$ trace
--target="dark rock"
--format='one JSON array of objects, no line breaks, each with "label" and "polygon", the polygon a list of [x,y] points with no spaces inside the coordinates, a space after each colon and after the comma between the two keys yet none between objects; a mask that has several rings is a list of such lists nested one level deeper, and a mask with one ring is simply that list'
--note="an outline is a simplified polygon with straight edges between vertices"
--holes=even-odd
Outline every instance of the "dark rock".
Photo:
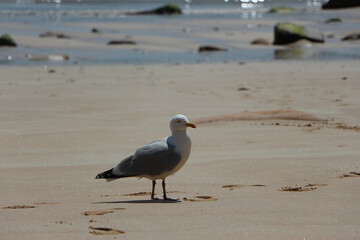
[{"label": "dark rock", "polygon": [[136,43],[136,42],[129,40],[114,40],[109,42],[108,41],[108,45],[135,45]]},{"label": "dark rock", "polygon": [[92,28],[91,32],[94,33],[98,34],[101,33],[100,30],[99,30],[96,28]]},{"label": "dark rock", "polygon": [[249,91],[250,89],[245,87],[241,87],[236,90],[240,91]]},{"label": "dark rock", "polygon": [[341,40],[344,41],[351,41],[360,40],[360,33],[355,33],[348,35],[342,38]]},{"label": "dark rock", "polygon": [[47,38],[51,37],[63,39],[68,39],[71,37],[69,36],[68,36],[62,33],[59,33],[48,31],[46,32],[45,32],[39,35],[39,37],[43,38]]},{"label": "dark rock", "polygon": [[282,45],[292,43],[297,41],[301,39],[305,39],[312,42],[316,42],[323,43],[324,41],[324,35],[323,33],[319,31],[314,29],[308,28],[304,26],[286,22],[284,23],[279,23],[275,25],[274,32],[274,45]]},{"label": "dark rock", "polygon": [[17,45],[15,41],[13,39],[9,34],[4,34],[0,36],[0,47],[16,47]]},{"label": "dark rock", "polygon": [[279,7],[274,7],[269,10],[268,13],[283,14],[292,13],[297,11],[297,9],[289,7],[283,6],[277,6]]},{"label": "dark rock", "polygon": [[199,46],[198,51],[199,52],[207,52],[222,51],[227,51],[227,49],[225,48],[220,47],[212,45],[201,45],[203,46]]},{"label": "dark rock", "polygon": [[181,9],[178,5],[174,4],[168,4],[161,7],[151,10],[138,12],[134,14],[141,14],[139,15],[146,14],[150,14],[167,15],[178,14],[182,14],[182,10]]},{"label": "dark rock", "polygon": [[259,38],[258,39],[254,39],[251,43],[253,45],[270,45],[269,41],[265,39]]},{"label": "dark rock", "polygon": [[322,9],[330,9],[345,8],[356,7],[360,6],[360,1],[358,0],[329,0],[328,2],[322,5]]},{"label": "dark rock", "polygon": [[326,19],[325,23],[338,23],[343,21],[339,18],[331,18],[327,20]]}]

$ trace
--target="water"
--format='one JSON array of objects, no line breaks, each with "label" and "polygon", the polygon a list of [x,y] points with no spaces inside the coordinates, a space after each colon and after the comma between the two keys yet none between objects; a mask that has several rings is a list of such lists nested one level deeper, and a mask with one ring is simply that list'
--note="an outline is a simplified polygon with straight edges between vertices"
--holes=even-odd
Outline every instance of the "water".
[{"label": "water", "polygon": [[22,20],[41,21],[45,20],[52,21],[86,21],[90,20],[105,21],[111,21],[123,16],[127,12],[133,12],[152,9],[170,2],[179,5],[187,17],[196,15],[196,17],[214,17],[210,15],[221,15],[221,18],[234,17],[240,17],[244,18],[253,17],[261,17],[266,10],[272,7],[282,5],[305,9],[318,9],[325,0],[230,0],[223,1],[219,0],[148,0],[80,0],[6,0],[0,2],[0,17],[2,21],[17,21]]},{"label": "water", "polygon": [[[40,45],[28,44],[21,44],[16,48],[2,48],[0,52],[0,65],[30,65],[45,64],[44,62],[28,60],[27,55],[38,56],[53,54],[66,54],[70,56],[70,61],[45,62],[50,65],[93,64],[126,64],[171,63],[223,62],[291,60],[325,60],[360,59],[360,47],[358,43],[348,44],[344,48],[338,38],[326,39],[327,42],[337,47],[315,46],[310,48],[288,49],[269,47],[248,47],[248,43],[238,46],[235,40],[224,41],[211,35],[218,30],[218,34],[227,34],[241,32],[250,32],[272,34],[273,25],[257,24],[258,20],[274,22],[289,21],[309,23],[313,27],[326,32],[334,33],[350,31],[358,28],[359,21],[359,14],[353,11],[321,11],[320,6],[326,1],[322,0],[229,0],[222,1],[216,0],[171,0],[182,8],[184,14],[175,16],[143,16],[127,15],[126,13],[151,9],[168,3],[168,0],[129,0],[125,1],[117,0],[9,0],[0,2],[0,33],[8,33],[17,38],[29,37],[35,41],[42,32],[49,31],[65,33],[72,37],[69,41],[84,42],[84,46],[55,46],[51,44]],[[105,43],[115,38],[123,38],[129,36],[140,41],[147,37],[161,37],[172,40],[191,41],[196,45],[207,44],[224,45],[228,48],[227,52],[203,54],[198,54],[195,47],[186,47],[172,51],[165,51],[154,49],[148,50],[145,43],[134,47],[125,47],[107,48]],[[290,6],[302,11],[290,14],[270,14],[266,12],[272,7],[281,5]],[[141,28],[127,28],[111,27],[115,24],[127,24],[136,26],[149,24],[161,26],[147,29]],[[90,24],[105,26],[101,30],[103,34],[89,34],[91,30]],[[336,24],[324,24],[324,20],[335,17],[343,18],[343,22]],[[205,21],[210,23],[205,27],[196,23]],[[86,44],[94,44],[102,47],[91,47]],[[216,31],[217,21],[220,27]],[[49,42],[54,41],[52,37]]]}]

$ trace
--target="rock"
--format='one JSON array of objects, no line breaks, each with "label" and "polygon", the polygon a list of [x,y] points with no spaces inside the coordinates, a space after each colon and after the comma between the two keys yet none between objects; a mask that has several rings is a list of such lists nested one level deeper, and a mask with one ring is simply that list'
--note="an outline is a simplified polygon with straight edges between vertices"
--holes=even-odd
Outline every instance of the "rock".
[{"label": "rock", "polygon": [[30,60],[35,61],[65,61],[69,60],[69,56],[66,54],[53,54],[42,56],[33,56],[29,54],[25,56]]},{"label": "rock", "polygon": [[331,18],[329,19],[328,19],[324,22],[327,23],[338,23],[343,21],[339,18]]},{"label": "rock", "polygon": [[265,39],[259,38],[258,39],[254,39],[251,43],[253,45],[270,45],[269,41]]},{"label": "rock", "polygon": [[15,41],[13,39],[9,34],[4,34],[0,36],[0,47],[16,47],[17,45]]},{"label": "rock", "polygon": [[283,14],[292,13],[297,11],[297,9],[289,7],[283,6],[277,6],[279,7],[274,7],[269,10],[268,13]]},{"label": "rock", "polygon": [[360,1],[358,0],[329,0],[328,2],[322,5],[322,9],[329,9],[346,8],[355,7],[360,6]]},{"label": "rock", "polygon": [[99,30],[96,28],[92,28],[91,32],[97,34],[101,33],[100,30]]},{"label": "rock", "polygon": [[245,87],[241,87],[236,90],[240,91],[249,91],[250,89]]},{"label": "rock", "polygon": [[199,52],[208,52],[223,51],[227,51],[227,49],[225,48],[220,47],[212,45],[201,45],[203,46],[199,46],[198,51]]},{"label": "rock", "polygon": [[59,33],[48,31],[46,32],[45,32],[39,35],[39,37],[43,38],[52,37],[63,39],[68,39],[71,37],[69,36],[68,36],[62,33]]},{"label": "rock", "polygon": [[146,14],[150,14],[167,15],[178,14],[182,14],[182,10],[181,9],[178,5],[174,4],[168,4],[161,7],[151,10],[138,12],[134,14],[141,14],[139,15]]},{"label": "rock", "polygon": [[348,35],[342,38],[341,40],[344,41],[351,41],[360,40],[360,33],[355,33]]},{"label": "rock", "polygon": [[295,24],[287,22],[283,23],[279,23],[275,25],[274,32],[274,45],[282,45],[292,43],[298,40],[303,39],[310,40],[308,41],[323,43],[324,41],[324,34],[321,32],[317,30],[305,27],[305,26]]},{"label": "rock", "polygon": [[108,45],[135,45],[136,43],[136,42],[129,40],[114,40],[109,42],[108,41]]}]

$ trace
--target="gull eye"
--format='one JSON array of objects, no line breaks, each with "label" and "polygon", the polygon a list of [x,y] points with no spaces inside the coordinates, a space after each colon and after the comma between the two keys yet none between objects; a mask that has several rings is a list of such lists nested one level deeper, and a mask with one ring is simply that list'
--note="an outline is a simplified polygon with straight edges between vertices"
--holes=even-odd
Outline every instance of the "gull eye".
[{"label": "gull eye", "polygon": [[178,123],[181,123],[181,120],[177,120]]}]

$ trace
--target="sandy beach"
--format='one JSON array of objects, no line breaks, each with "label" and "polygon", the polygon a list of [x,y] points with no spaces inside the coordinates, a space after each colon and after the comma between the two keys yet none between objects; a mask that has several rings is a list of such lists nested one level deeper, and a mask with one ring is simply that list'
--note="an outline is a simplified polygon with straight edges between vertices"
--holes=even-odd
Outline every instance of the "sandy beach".
[{"label": "sandy beach", "polygon": [[[359,178],[360,111],[359,82],[360,71],[357,61],[337,62],[282,62],[179,65],[63,66],[53,67],[54,73],[40,66],[18,67],[2,67],[0,101],[1,188],[0,205],[2,230],[0,239],[239,239],[356,239],[360,237]],[[169,134],[168,120],[177,113],[183,113],[199,127],[190,131],[193,141],[192,153],[188,162],[177,174],[167,179],[168,196],[181,199],[175,203],[150,201],[151,182],[145,179],[124,179],[108,183],[94,179],[97,173],[107,169],[132,153],[137,147]],[[161,188],[157,187],[157,194],[161,197]]]}]

